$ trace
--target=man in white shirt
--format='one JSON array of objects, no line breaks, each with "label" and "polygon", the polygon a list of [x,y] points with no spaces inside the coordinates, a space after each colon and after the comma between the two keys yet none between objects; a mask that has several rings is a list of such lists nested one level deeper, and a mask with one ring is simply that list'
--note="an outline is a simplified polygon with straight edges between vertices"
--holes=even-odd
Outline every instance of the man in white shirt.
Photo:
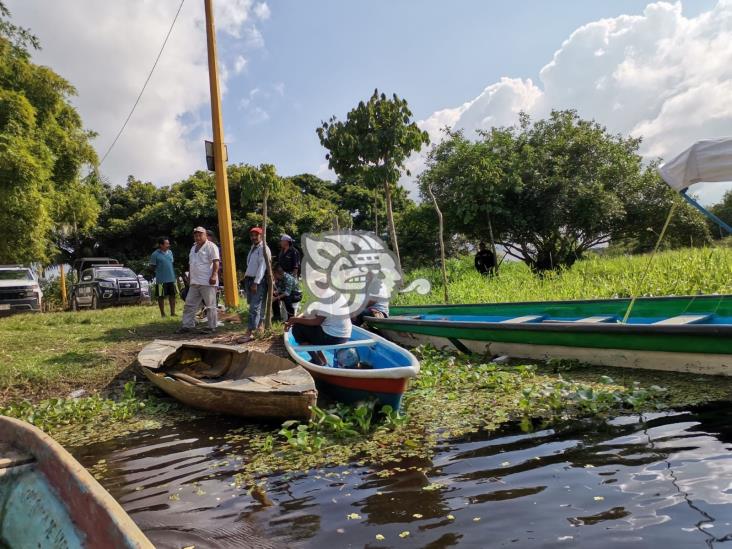
[{"label": "man in white shirt", "polygon": [[254,332],[258,330],[262,315],[262,310],[268,282],[266,276],[267,269],[266,246],[262,239],[263,233],[261,227],[253,227],[249,233],[252,246],[247,257],[247,265],[243,283],[246,297],[249,305],[248,324],[245,339],[250,339]]},{"label": "man in white shirt", "polygon": [[199,226],[194,229],[194,244],[189,254],[189,274],[190,286],[186,298],[183,312],[182,325],[178,333],[190,332],[195,326],[195,315],[202,300],[207,311],[208,327],[208,332],[214,333],[217,325],[217,316],[216,295],[220,257],[218,247],[207,239],[207,234],[205,228]]}]

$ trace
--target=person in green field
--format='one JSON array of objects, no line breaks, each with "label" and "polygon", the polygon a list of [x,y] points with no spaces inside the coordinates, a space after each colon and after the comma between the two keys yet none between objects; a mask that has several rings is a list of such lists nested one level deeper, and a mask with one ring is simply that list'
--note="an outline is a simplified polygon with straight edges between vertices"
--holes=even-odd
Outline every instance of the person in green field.
[{"label": "person in green field", "polygon": [[155,279],[154,294],[157,298],[158,303],[162,317],[165,317],[165,297],[168,298],[171,316],[176,316],[175,308],[178,292],[176,282],[176,277],[174,267],[174,259],[169,240],[164,237],[158,238],[158,248],[150,255],[150,264],[155,270]]}]

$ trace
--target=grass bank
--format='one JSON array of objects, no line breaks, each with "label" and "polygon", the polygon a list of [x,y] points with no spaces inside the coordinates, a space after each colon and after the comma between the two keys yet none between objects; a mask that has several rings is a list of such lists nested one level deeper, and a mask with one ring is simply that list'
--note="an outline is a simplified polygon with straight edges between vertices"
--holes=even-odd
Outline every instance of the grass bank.
[{"label": "grass bank", "polygon": [[[635,293],[640,296],[686,295],[720,293],[732,293],[732,248],[716,247],[714,248],[684,249],[659,253],[648,268],[650,256],[646,255],[613,257],[593,256],[577,262],[570,268],[537,276],[522,262],[503,262],[498,275],[490,278],[483,277],[474,269],[472,256],[449,260],[447,265],[450,303],[471,303],[558,300],[627,297]],[[443,302],[442,278],[438,267],[413,270],[407,277],[407,282],[420,278],[429,279],[433,291],[423,296],[416,293],[402,294],[393,303],[401,305],[417,305]],[[643,281],[643,274],[648,269],[648,273]]]},{"label": "grass bank", "polygon": [[92,393],[105,392],[121,394],[125,382],[130,379],[131,366],[143,345],[156,338],[175,338],[174,332],[180,326],[180,316],[161,318],[157,306],[130,306],[91,311],[21,314],[0,319],[0,405],[25,399],[36,401],[45,398],[66,396],[73,391],[81,389]]}]

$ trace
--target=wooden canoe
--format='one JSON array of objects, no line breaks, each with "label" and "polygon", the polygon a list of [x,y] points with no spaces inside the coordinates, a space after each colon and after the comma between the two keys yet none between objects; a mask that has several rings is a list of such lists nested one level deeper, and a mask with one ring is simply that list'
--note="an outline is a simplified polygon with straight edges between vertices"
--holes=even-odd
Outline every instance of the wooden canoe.
[{"label": "wooden canoe", "polygon": [[541,360],[552,358],[576,359],[591,364],[732,376],[732,295],[701,295],[637,299],[627,323],[622,321],[629,304],[629,299],[610,299],[598,300],[391,307],[392,316],[388,319],[368,318],[368,324],[393,341],[406,346],[425,344],[470,353],[501,355]]},{"label": "wooden canoe", "polygon": [[134,548],[153,549],[153,546],[122,508],[66,450],[49,436],[30,424],[0,415],[0,547],[18,548],[43,547],[59,547],[97,549]]},{"label": "wooden canoe", "polygon": [[[338,345],[324,345],[318,346],[302,345],[294,339],[291,331],[285,331],[284,336],[285,345],[290,356],[313,376],[319,389],[333,398],[349,404],[371,399],[375,400],[381,405],[390,405],[395,411],[400,408],[402,396],[408,386],[409,379],[417,376],[419,372],[419,363],[412,353],[375,334],[354,326],[350,342]],[[370,369],[349,369],[333,367],[334,353],[340,348],[355,348],[362,363],[370,365]],[[321,366],[311,363],[310,351],[321,351],[327,362],[327,366]]]},{"label": "wooden canoe", "polygon": [[146,377],[160,389],[181,402],[195,408],[253,419],[300,419],[309,418],[311,413],[310,407],[316,403],[317,395],[313,379],[307,371],[288,360],[274,355],[222,345],[182,341],[156,340],[144,348],[138,355],[138,360]]}]

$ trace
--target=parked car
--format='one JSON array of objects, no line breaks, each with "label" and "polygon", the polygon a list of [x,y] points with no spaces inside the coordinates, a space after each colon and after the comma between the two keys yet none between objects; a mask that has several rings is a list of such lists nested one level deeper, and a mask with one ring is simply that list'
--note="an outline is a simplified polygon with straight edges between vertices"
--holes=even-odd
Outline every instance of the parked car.
[{"label": "parked car", "polygon": [[31,269],[19,265],[0,266],[0,315],[4,316],[16,312],[41,312],[43,295],[37,278]]},{"label": "parked car", "polygon": [[140,282],[135,272],[123,265],[117,264],[109,264],[90,267],[80,271],[79,280],[73,287],[71,299],[71,306],[73,310],[86,307],[94,309],[109,306],[129,304],[139,304],[143,298]]},{"label": "parked car", "polygon": [[137,277],[140,283],[141,295],[140,304],[152,304],[151,296],[150,283],[140,274],[138,274]]}]

